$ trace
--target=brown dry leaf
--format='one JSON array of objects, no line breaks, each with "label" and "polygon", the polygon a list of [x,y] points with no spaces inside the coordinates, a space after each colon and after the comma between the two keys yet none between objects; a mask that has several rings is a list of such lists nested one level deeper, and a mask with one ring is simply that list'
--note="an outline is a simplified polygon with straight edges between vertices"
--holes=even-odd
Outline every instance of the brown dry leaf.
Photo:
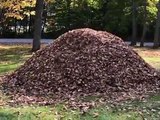
[{"label": "brown dry leaf", "polygon": [[95,112],[94,114],[93,112],[93,117],[95,118],[99,116],[99,113]]}]

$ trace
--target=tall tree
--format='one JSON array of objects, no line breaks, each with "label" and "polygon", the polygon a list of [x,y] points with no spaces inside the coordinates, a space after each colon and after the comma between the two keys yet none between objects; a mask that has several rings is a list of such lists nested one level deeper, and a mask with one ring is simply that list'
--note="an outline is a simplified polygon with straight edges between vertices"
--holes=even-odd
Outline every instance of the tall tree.
[{"label": "tall tree", "polygon": [[40,45],[41,45],[40,41],[41,39],[42,25],[42,16],[43,12],[44,0],[36,0],[35,14],[34,29],[34,35],[32,47],[32,52],[34,52],[40,49]]},{"label": "tall tree", "polygon": [[154,39],[154,43],[153,47],[156,48],[158,48],[160,44],[159,41],[159,34],[160,30],[159,32],[160,24],[160,0],[159,1],[157,5],[158,10],[157,15],[157,17],[155,29]]},{"label": "tall tree", "polygon": [[132,35],[131,46],[132,46],[136,45],[137,39],[136,41],[137,37],[137,26],[136,17],[137,7],[135,1],[136,0],[132,0]]},{"label": "tall tree", "polygon": [[67,28],[70,29],[70,25],[71,13],[70,14],[71,10],[71,7],[70,9],[71,5],[71,0],[66,0],[66,4],[67,12]]},{"label": "tall tree", "polygon": [[144,10],[143,14],[144,12],[143,21],[144,21],[143,26],[143,30],[140,43],[140,47],[143,47],[144,46],[144,42],[147,30],[147,0],[144,0]]},{"label": "tall tree", "polygon": [[100,10],[102,13],[102,26],[104,27],[106,24],[106,14],[108,11],[107,4],[108,6],[109,0],[102,0],[102,4],[101,2],[102,6]]}]

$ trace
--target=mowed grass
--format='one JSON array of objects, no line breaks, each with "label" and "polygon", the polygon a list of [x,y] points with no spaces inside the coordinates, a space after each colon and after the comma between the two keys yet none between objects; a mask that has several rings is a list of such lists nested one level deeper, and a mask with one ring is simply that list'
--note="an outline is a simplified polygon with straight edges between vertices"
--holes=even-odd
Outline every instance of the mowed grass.
[{"label": "mowed grass", "polygon": [[15,108],[9,108],[1,109],[0,112],[0,119],[14,120],[141,120],[141,116],[134,112],[126,112],[121,113],[110,111],[106,108],[97,108],[91,109],[86,113],[82,114],[79,110],[73,110],[69,108],[67,109],[62,105],[57,105],[59,106],[49,107],[30,107],[26,106]]},{"label": "mowed grass", "polygon": [[31,53],[29,53],[30,47],[29,45],[10,45],[12,46],[4,45],[0,45],[0,75],[5,74],[9,72],[11,72],[18,68],[21,65],[30,57],[31,57]]},{"label": "mowed grass", "polygon": [[135,52],[136,50],[138,54],[148,63],[153,67],[160,70],[160,49],[156,49],[146,48],[134,48]]},{"label": "mowed grass", "polygon": [[[151,97],[146,100],[142,101],[125,101],[127,102],[120,104],[122,105],[115,106],[111,104],[109,106],[108,104],[104,105],[97,105],[97,107],[90,109],[86,112],[82,112],[81,110],[75,110],[67,107],[63,104],[58,104],[54,106],[14,106],[14,107],[7,105],[7,100],[10,98],[8,98],[2,94],[0,94],[0,120],[160,120],[160,95],[158,94]],[[0,45],[0,75],[4,75],[12,72],[23,64],[26,60],[32,56],[31,52],[27,52],[31,49],[31,45]],[[147,48],[135,48],[135,49],[143,59],[155,68],[160,70],[160,50],[154,50]]]}]

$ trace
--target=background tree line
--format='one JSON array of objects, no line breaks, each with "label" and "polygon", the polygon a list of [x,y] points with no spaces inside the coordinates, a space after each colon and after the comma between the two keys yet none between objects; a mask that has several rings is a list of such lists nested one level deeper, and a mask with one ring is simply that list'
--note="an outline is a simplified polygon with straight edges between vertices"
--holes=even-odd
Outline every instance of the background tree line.
[{"label": "background tree line", "polygon": [[0,37],[24,37],[28,38],[29,37],[33,37],[34,25],[38,22],[35,22],[37,17],[35,17],[35,11],[39,11],[40,7],[36,8],[37,3],[39,3],[43,12],[42,17],[42,22],[41,29],[43,38],[56,38],[61,34],[69,30],[77,28],[87,27],[99,30],[105,30],[117,35],[121,37],[126,40],[131,40],[131,45],[136,45],[136,41],[140,41],[142,46],[144,45],[144,41],[154,41],[154,47],[156,48],[160,46],[159,35],[159,30],[160,12],[157,12],[160,10],[159,1],[157,0],[97,0],[36,0],[1,0],[0,11]]}]

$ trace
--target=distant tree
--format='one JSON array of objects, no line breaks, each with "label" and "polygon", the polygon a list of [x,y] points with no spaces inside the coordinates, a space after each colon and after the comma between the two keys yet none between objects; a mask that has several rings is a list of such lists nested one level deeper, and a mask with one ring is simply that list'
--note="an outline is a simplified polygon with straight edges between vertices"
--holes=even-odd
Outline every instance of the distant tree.
[{"label": "distant tree", "polygon": [[40,49],[40,45],[41,45],[40,41],[41,39],[42,25],[42,16],[43,12],[44,0],[36,0],[35,13],[34,29],[34,35],[32,47],[32,52],[34,52]]},{"label": "distant tree", "polygon": [[109,0],[103,0],[102,4],[101,2],[102,5],[100,9],[100,10],[102,13],[102,26],[105,26],[106,24],[106,14],[108,11],[107,5],[109,4]]},{"label": "distant tree", "polygon": [[143,26],[143,30],[140,43],[140,47],[143,47],[144,46],[144,42],[147,30],[147,0],[144,0],[143,5],[144,3],[143,9],[144,7],[143,12],[144,10],[143,14],[144,12],[143,21],[144,21]]},{"label": "distant tree", "polygon": [[[137,31],[143,29],[143,32],[141,38],[141,46],[143,46],[144,41],[146,34],[147,29],[150,37],[153,35],[154,28],[154,24],[156,19],[157,10],[156,5],[159,0],[43,0],[45,3],[45,5],[39,5],[42,7],[36,7],[36,17],[35,14],[35,5],[42,4],[41,3],[41,0],[37,0],[37,4],[36,4],[36,0],[1,0],[0,9],[0,34],[4,37],[32,37],[32,34],[34,34],[33,45],[32,50],[35,51],[40,48],[40,42],[41,36],[40,38],[41,30],[43,35],[47,35],[47,37],[51,37],[56,38],[61,34],[71,29],[86,27],[89,27],[95,29],[101,30],[105,30],[117,35],[125,39],[132,35],[132,39],[131,45],[135,45],[137,38]],[[141,3],[143,2],[147,2],[147,5]],[[42,11],[43,13],[43,23],[42,20]],[[34,16],[35,18],[35,26],[34,23]],[[34,29],[35,28],[35,32],[32,32]],[[137,30],[137,24],[139,29]],[[155,35],[157,37],[157,31]],[[157,39],[155,36],[155,42]],[[38,27],[36,26],[41,25]]]},{"label": "distant tree", "polygon": [[28,11],[28,9],[26,8],[33,7],[35,4],[35,0],[2,0],[1,3],[0,8],[6,11],[5,12],[4,14],[6,18],[10,17],[11,18],[21,19],[22,20],[25,16],[29,14],[29,13],[30,12],[32,12],[32,14],[34,14],[33,11],[29,11],[29,12]]},{"label": "distant tree", "polygon": [[159,32],[160,24],[160,0],[159,1],[157,5],[158,12],[157,13],[157,17],[155,29],[154,39],[154,43],[153,47],[156,48],[158,48],[160,44],[159,39],[159,34],[160,30]]},{"label": "distant tree", "polygon": [[137,39],[137,24],[136,17],[137,7],[135,1],[136,0],[132,0],[132,35],[131,46],[132,46],[136,45]]},{"label": "distant tree", "polygon": [[[11,37],[6,33],[10,32],[15,33],[16,36],[19,32],[18,28],[17,30],[17,25],[22,28],[23,26],[23,33],[26,32],[27,32],[27,24],[32,22],[30,21],[32,20],[28,20],[28,18],[34,15],[35,15],[35,11],[33,9],[35,6],[35,0],[3,0],[1,1],[0,10],[1,11],[0,14],[1,14],[0,16],[1,20],[0,18],[0,24],[1,24],[0,26],[2,26],[1,31],[2,31],[2,35],[7,34],[7,37]],[[10,28],[13,28],[14,25],[14,30]],[[31,28],[29,25],[29,29]],[[22,30],[21,33],[22,35]]]}]

